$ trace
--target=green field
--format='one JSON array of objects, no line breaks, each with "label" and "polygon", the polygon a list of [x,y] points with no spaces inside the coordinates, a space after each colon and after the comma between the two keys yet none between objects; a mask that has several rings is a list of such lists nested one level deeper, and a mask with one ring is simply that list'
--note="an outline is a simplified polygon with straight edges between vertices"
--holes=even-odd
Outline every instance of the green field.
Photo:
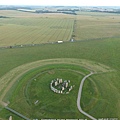
[{"label": "green field", "polygon": [[[44,15],[36,15],[28,13],[22,13],[16,14],[16,11],[7,11],[7,16],[13,17],[5,20],[1,19],[2,23],[0,27],[0,31],[7,30],[3,27],[9,28],[9,33],[12,37],[17,38],[13,32],[18,31],[24,27],[24,33],[19,33],[24,35],[18,37],[19,41],[15,40],[15,41],[8,42],[8,38],[7,33],[3,32],[3,37],[7,36],[6,42],[4,41],[0,43],[1,46],[17,45],[22,44],[31,44],[33,41],[32,37],[30,41],[22,37],[26,34],[27,35],[26,31],[28,30],[30,34],[34,38],[39,33],[33,28],[40,27],[35,25],[37,22],[40,26],[44,26],[48,33],[44,31],[43,33],[48,35],[48,34],[52,33],[48,27],[54,21],[56,22],[54,27],[59,25],[66,29],[66,27],[73,27],[74,20],[76,19],[74,33],[71,33],[73,29],[69,29],[69,35],[75,34],[75,38],[77,41],[73,42],[68,42],[61,44],[42,44],[38,46],[25,47],[21,48],[5,49],[0,49],[0,68],[0,103],[2,99],[6,103],[11,102],[8,106],[14,109],[30,118],[36,118],[34,117],[43,118],[87,118],[77,110],[77,96],[80,82],[83,77],[91,71],[98,72],[85,81],[85,83],[83,87],[82,100],[81,104],[84,111],[96,118],[116,118],[120,119],[120,85],[119,87],[120,79],[120,56],[119,52],[120,50],[119,27],[119,15],[110,14],[82,13],[74,17],[69,15],[56,15],[52,14]],[[59,95],[52,92],[49,87],[50,79],[61,77],[65,79],[70,79],[73,85],[75,83],[75,89],[69,94],[67,96],[63,95]],[[11,114],[17,120],[22,119],[17,116],[4,109],[1,103],[0,112],[0,119],[7,120]],[[64,32],[62,34],[63,28],[61,31],[58,27],[54,31],[56,36],[58,32],[62,36]],[[97,40],[91,40],[89,41],[84,39],[101,38],[102,36],[102,39]],[[35,106],[34,103],[38,98],[41,102]],[[37,39],[35,44],[45,42],[49,41],[40,41]],[[30,28],[35,30],[34,34],[30,33]],[[107,34],[109,26],[110,27],[109,34]],[[3,15],[5,11],[0,11]],[[53,42],[50,37],[49,42]],[[110,38],[103,39],[105,37],[112,37]],[[35,77],[38,81],[34,82]],[[15,26],[19,26],[17,30]],[[41,23],[48,23],[46,25]],[[42,32],[40,29],[40,35]],[[62,16],[61,19],[58,17]],[[27,14],[29,16],[24,16]],[[84,26],[82,30],[82,25]],[[83,41],[78,41],[80,40],[85,40]],[[43,37],[41,36],[39,39]],[[17,17],[15,18],[13,16]]]},{"label": "green field", "polygon": [[[14,94],[14,96],[13,98],[12,96],[10,108],[11,107],[16,110],[25,115],[29,118],[53,118],[76,118],[84,117],[83,115],[78,112],[76,105],[76,101],[77,91],[79,87],[79,83],[81,78],[82,78],[81,74],[80,74],[76,72],[69,69],[71,69],[70,65],[66,65],[66,66],[56,64],[58,65],[52,65],[44,66],[40,69],[33,72],[32,70],[32,73],[33,79],[31,79],[31,73],[27,73],[29,74],[23,76],[21,80],[22,81],[17,88],[13,94]],[[51,80],[56,78],[58,77],[59,78],[70,79],[72,84],[76,86],[75,87],[71,93],[67,95],[62,94],[64,95],[57,94],[50,90],[50,84]],[[41,100],[36,105],[34,104],[36,100]],[[79,67],[75,66],[77,67],[71,66],[78,70]],[[23,103],[20,107],[17,105],[20,104]],[[21,86],[24,86],[25,88],[24,90]],[[14,104],[14,101],[16,101],[16,104]],[[23,93],[23,92],[20,91],[24,91],[24,96]],[[23,109],[25,109],[24,111],[23,113]],[[37,76],[33,76],[36,75],[37,73]],[[19,93],[19,97],[18,95]]]}]

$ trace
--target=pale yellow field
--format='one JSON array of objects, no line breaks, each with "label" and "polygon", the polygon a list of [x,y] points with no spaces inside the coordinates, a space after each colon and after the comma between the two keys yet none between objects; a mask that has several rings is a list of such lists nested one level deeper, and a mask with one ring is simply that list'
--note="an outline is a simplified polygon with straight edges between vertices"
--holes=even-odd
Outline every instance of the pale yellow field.
[{"label": "pale yellow field", "polygon": [[6,16],[11,18],[1,18],[0,29],[0,46],[10,46],[17,45],[30,44],[34,44],[47,43],[56,42],[60,40],[65,41],[69,41],[71,38],[73,27],[74,22],[74,18],[73,17],[69,15],[59,14],[41,14],[31,13],[16,11],[0,11],[0,16]]},{"label": "pale yellow field", "polygon": [[98,39],[115,37],[120,37],[120,15],[118,14],[103,13],[87,12],[79,12],[78,15],[59,14],[55,13],[41,14],[25,12],[8,10],[0,10],[0,16],[6,16],[11,18],[0,18],[0,46],[10,46],[28,44],[34,44],[49,43],[56,42],[60,40],[65,41],[69,41],[72,37],[76,40],[85,40]]},{"label": "pale yellow field", "polygon": [[75,35],[75,39],[78,40],[84,40],[100,38],[111,37],[120,37],[120,15],[107,13],[96,13],[88,12],[90,13],[84,12],[80,13],[79,14],[76,18],[75,30],[73,31],[76,33],[72,33]]}]

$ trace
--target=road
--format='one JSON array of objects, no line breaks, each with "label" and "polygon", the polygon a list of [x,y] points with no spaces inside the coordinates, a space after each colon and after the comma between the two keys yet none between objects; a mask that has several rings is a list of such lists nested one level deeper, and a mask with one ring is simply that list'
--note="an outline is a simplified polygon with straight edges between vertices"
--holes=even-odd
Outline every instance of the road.
[{"label": "road", "polygon": [[30,120],[30,119],[21,114],[14,110],[6,106],[5,109],[6,109],[12,112],[18,116],[26,120]]},{"label": "road", "polygon": [[89,118],[93,120],[97,120],[97,119],[87,113],[83,111],[80,104],[81,102],[81,97],[83,85],[86,79],[90,76],[94,74],[92,71],[91,73],[85,76],[82,80],[80,84],[79,91],[78,92],[77,105],[79,111],[83,114]]}]

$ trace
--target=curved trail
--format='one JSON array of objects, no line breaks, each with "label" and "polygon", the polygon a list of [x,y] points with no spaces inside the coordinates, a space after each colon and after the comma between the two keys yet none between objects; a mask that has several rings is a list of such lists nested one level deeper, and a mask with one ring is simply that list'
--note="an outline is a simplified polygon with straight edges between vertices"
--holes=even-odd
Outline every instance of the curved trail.
[{"label": "curved trail", "polygon": [[93,120],[97,120],[97,119],[87,113],[83,111],[80,104],[81,102],[81,97],[83,85],[86,79],[90,76],[94,74],[92,71],[91,73],[85,76],[82,80],[80,84],[79,91],[78,92],[77,105],[78,108],[81,113]]}]

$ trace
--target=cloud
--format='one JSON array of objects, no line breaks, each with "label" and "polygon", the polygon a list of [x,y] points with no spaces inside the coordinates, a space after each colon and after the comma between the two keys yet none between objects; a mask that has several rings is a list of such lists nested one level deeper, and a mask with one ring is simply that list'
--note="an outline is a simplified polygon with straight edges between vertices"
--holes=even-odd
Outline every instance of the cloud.
[{"label": "cloud", "polygon": [[120,0],[1,0],[0,3],[0,5],[4,5],[2,4],[7,5],[62,5],[77,6],[120,6]]}]

